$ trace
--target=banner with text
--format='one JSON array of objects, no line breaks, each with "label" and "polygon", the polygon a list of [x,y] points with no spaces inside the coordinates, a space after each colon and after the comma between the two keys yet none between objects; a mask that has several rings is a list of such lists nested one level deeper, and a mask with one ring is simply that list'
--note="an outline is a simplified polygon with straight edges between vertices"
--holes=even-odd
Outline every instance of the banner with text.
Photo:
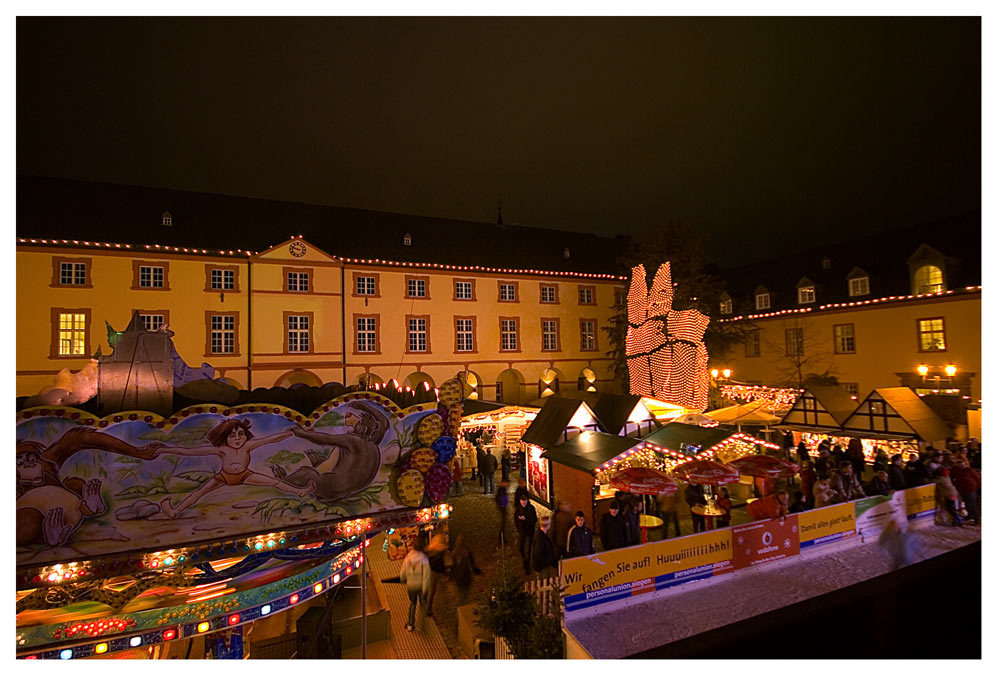
[{"label": "banner with text", "polygon": [[855,509],[853,503],[844,503],[798,513],[800,548],[801,550],[838,541],[855,535]]},{"label": "banner with text", "polygon": [[907,489],[904,491],[907,520],[911,521],[934,516],[936,504],[935,499],[935,487],[933,483],[928,485]]},{"label": "banner with text", "polygon": [[856,532],[865,537],[879,535],[892,520],[902,527],[906,527],[906,500],[905,491],[897,491],[888,496],[873,496],[861,499],[854,502],[856,513]]},{"label": "banner with text", "polygon": [[771,519],[731,527],[733,543],[733,564],[735,569],[745,568],[798,555],[800,551],[800,545],[797,514],[793,514],[784,519]]},{"label": "banner with text", "polygon": [[731,570],[731,534],[728,528],[685,537],[649,543],[633,547],[564,560],[561,567],[567,613],[572,611],[717,575]]}]

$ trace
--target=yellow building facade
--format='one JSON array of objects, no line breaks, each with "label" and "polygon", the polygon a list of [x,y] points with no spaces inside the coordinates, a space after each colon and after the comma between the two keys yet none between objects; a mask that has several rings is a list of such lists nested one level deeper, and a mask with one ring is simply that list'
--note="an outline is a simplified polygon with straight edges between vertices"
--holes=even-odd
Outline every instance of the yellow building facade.
[{"label": "yellow building facade", "polygon": [[881,298],[805,312],[783,312],[738,320],[752,327],[743,345],[735,346],[723,361],[714,361],[713,368],[731,368],[734,381],[754,384],[798,386],[800,376],[826,373],[834,377],[852,394],[861,398],[877,387],[908,386],[927,396],[953,396],[975,406],[981,400],[981,292],[978,286],[942,294],[904,299]]},{"label": "yellow building facade", "polygon": [[190,248],[21,238],[17,247],[17,395],[31,395],[48,385],[62,368],[81,369],[95,352],[110,353],[105,322],[120,332],[136,311],[149,329],[168,324],[180,357],[193,368],[207,361],[220,376],[244,388],[398,379],[413,386],[434,385],[467,371],[476,397],[520,404],[561,390],[578,388],[616,391],[609,368],[605,332],[625,282],[614,275],[486,268],[424,263],[395,263],[337,257],[297,237],[258,253],[209,251]]}]

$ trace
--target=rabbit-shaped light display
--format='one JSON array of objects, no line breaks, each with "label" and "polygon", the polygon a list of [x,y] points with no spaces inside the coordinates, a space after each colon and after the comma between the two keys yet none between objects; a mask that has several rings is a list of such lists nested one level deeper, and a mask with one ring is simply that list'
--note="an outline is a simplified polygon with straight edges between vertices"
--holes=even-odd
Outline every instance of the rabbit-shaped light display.
[{"label": "rabbit-shaped light display", "polygon": [[670,263],[666,262],[659,267],[649,292],[646,282],[646,272],[643,265],[634,266],[628,296],[628,328],[626,338],[626,351],[631,393],[654,398],[683,406],[698,412],[705,410],[708,403],[709,382],[707,369],[708,355],[703,336],[710,319],[695,309],[677,311],[672,309],[673,291]]}]

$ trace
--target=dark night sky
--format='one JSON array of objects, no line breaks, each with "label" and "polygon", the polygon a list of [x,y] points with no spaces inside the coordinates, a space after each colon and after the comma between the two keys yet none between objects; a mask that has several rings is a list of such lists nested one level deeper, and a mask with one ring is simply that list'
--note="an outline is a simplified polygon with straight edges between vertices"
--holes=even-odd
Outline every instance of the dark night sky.
[{"label": "dark night sky", "polygon": [[920,222],[980,208],[980,21],[976,19],[691,19],[687,18],[591,19],[21,19],[17,23],[17,172],[90,179],[474,220],[494,221],[496,195],[501,192],[506,222],[615,235],[667,220],[684,220],[705,230],[718,260],[726,262]]}]

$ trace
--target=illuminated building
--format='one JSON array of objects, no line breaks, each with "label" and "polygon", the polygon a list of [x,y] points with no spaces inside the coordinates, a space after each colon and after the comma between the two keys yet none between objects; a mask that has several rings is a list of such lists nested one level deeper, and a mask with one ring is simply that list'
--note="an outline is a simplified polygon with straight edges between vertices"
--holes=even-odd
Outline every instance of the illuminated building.
[{"label": "illuminated building", "polygon": [[736,345],[724,359],[740,384],[792,387],[829,383],[825,381],[804,382],[811,376],[828,374],[859,402],[875,388],[906,386],[912,388],[934,410],[957,430],[957,436],[974,435],[981,396],[981,334],[980,217],[976,215],[885,233],[731,271],[727,277],[728,294],[721,299],[721,322],[739,322],[750,329],[744,345]]},{"label": "illuminated building", "polygon": [[34,395],[63,369],[80,370],[97,350],[109,354],[104,321],[120,332],[136,310],[147,327],[170,326],[180,356],[190,365],[208,362],[219,376],[244,389],[305,384],[399,381],[414,387],[426,382],[432,387],[465,371],[472,398],[519,404],[563,391],[614,390],[604,332],[626,281],[613,273],[621,241],[578,233],[118,185],[18,177],[17,266],[17,395]]}]

